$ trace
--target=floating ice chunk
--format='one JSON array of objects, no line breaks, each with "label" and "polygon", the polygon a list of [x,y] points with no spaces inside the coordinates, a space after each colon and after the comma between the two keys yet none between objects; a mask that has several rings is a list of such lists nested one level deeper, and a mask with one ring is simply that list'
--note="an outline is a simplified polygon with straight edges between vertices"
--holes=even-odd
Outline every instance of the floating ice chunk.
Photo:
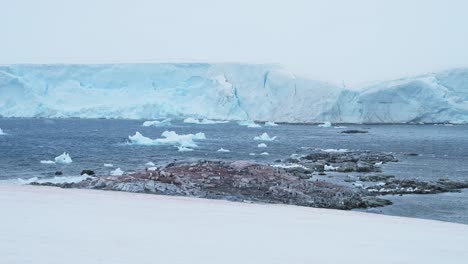
[{"label": "floating ice chunk", "polygon": [[265,148],[268,146],[264,143],[261,143],[256,146],[259,148]]},{"label": "floating ice chunk", "polygon": [[350,150],[346,149],[321,149],[321,151],[326,152],[347,152]]},{"label": "floating ice chunk", "polygon": [[318,127],[323,127],[327,128],[332,127],[332,123],[327,121],[327,122],[322,123],[324,124],[319,124]]},{"label": "floating ice chunk", "polygon": [[156,165],[152,162],[148,162],[144,165],[149,166],[154,166]]},{"label": "floating ice chunk", "polygon": [[146,121],[141,125],[145,127],[155,126],[159,126],[170,125],[171,123],[171,119],[166,119],[161,121],[154,120],[156,121]]},{"label": "floating ice chunk", "polygon": [[325,163],[324,168],[324,170],[327,171],[334,171],[338,168],[331,165],[326,165]]},{"label": "floating ice chunk", "polygon": [[113,167],[113,164],[107,163],[106,164],[105,162],[104,167]]},{"label": "floating ice chunk", "polygon": [[191,118],[186,118],[185,120],[184,118],[184,123],[201,124],[215,124],[228,123],[229,121],[212,120],[208,119],[202,119],[202,120]]},{"label": "floating ice chunk", "polygon": [[40,163],[43,164],[55,164],[55,161],[49,160],[41,160]]},{"label": "floating ice chunk", "polygon": [[378,162],[373,165],[377,166],[380,166],[384,163],[382,162]]},{"label": "floating ice chunk", "polygon": [[0,127],[0,135],[6,135],[6,134]]},{"label": "floating ice chunk", "polygon": [[333,128],[340,129],[344,129],[348,127],[344,126],[336,126]]},{"label": "floating ice chunk", "polygon": [[250,156],[255,156],[257,154],[253,153],[249,153]]},{"label": "floating ice chunk", "polygon": [[240,121],[237,123],[241,126],[245,126],[251,128],[259,128],[262,126],[258,124],[253,121],[247,120],[245,121]]},{"label": "floating ice chunk", "polygon": [[195,134],[180,135],[173,131],[165,131],[161,134],[162,138],[154,139],[149,138],[142,135],[141,133],[137,132],[133,136],[129,136],[130,143],[136,145],[172,145],[186,147],[198,147],[193,140],[201,140],[206,139],[205,134],[200,132]]},{"label": "floating ice chunk", "polygon": [[55,163],[62,164],[67,164],[72,163],[72,160],[69,154],[65,152],[64,153],[56,157],[55,158]]},{"label": "floating ice chunk", "polygon": [[124,173],[124,171],[123,171],[119,168],[116,169],[110,172],[111,175],[114,176],[122,176]]},{"label": "floating ice chunk", "polygon": [[279,125],[274,122],[268,121],[266,123],[265,121],[265,126],[272,126],[270,127],[274,126],[278,126]]},{"label": "floating ice chunk", "polygon": [[194,150],[191,148],[180,146],[178,147],[177,147],[179,152],[189,152]]},{"label": "floating ice chunk", "polygon": [[271,165],[272,167],[283,168],[302,168],[306,170],[310,170],[310,169],[300,164],[288,163],[290,164],[277,164]]},{"label": "floating ice chunk", "polygon": [[260,155],[269,155],[269,153],[267,152],[264,152],[260,153]]},{"label": "floating ice chunk", "polygon": [[230,152],[230,150],[222,148],[221,148],[216,151],[218,152]]},{"label": "floating ice chunk", "polygon": [[276,136],[270,137],[267,133],[263,133],[262,135],[254,137],[254,140],[268,141],[272,141],[276,139]]}]

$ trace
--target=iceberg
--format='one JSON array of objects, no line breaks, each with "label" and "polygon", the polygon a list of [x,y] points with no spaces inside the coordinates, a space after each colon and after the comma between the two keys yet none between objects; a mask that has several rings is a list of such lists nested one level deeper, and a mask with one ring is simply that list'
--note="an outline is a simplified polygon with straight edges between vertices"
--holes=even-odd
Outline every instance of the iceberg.
[{"label": "iceberg", "polygon": [[142,125],[143,127],[160,126],[170,125],[171,123],[171,119],[167,119],[160,121],[156,120],[152,121],[145,121]]},{"label": "iceberg", "polygon": [[222,148],[221,148],[216,151],[218,152],[230,152],[230,150]]},{"label": "iceberg", "polygon": [[268,121],[267,122],[266,121],[264,125],[266,126],[275,127],[273,126],[277,126],[279,125],[274,122]]},{"label": "iceberg", "polygon": [[41,160],[40,163],[43,164],[55,164],[55,161],[49,160]]},{"label": "iceberg", "polygon": [[230,121],[226,121],[214,120],[206,119],[206,118],[201,120],[192,118],[186,118],[185,120],[184,118],[184,123],[201,124],[216,124],[227,123]]},{"label": "iceberg", "polygon": [[259,148],[265,148],[268,146],[264,143],[261,143],[256,146]]},{"label": "iceberg", "polygon": [[253,121],[247,120],[245,121],[240,121],[237,123],[241,126],[245,126],[251,128],[259,128],[262,126],[258,124]]},{"label": "iceberg", "polygon": [[64,153],[56,157],[55,158],[55,163],[60,164],[67,164],[72,163],[72,160],[69,154],[65,152]]},{"label": "iceberg", "polygon": [[267,152],[264,152],[260,153],[260,155],[269,155],[269,153]]},{"label": "iceberg", "polygon": [[148,162],[144,165],[147,166],[153,167],[156,165],[152,162]]},{"label": "iceberg", "polygon": [[0,135],[6,135],[5,131],[4,133],[3,131],[0,127]]},{"label": "iceberg", "polygon": [[124,171],[119,168],[116,169],[110,172],[110,175],[113,176],[122,176],[124,173]]},{"label": "iceberg", "polygon": [[191,148],[186,147],[182,146],[179,146],[177,147],[179,152],[190,152],[194,150]]},{"label": "iceberg", "polygon": [[106,164],[105,162],[104,167],[113,167],[113,164],[107,163]]},{"label": "iceberg", "polygon": [[322,127],[327,128],[332,127],[332,123],[330,122],[324,122],[323,124],[319,124],[318,127]]},{"label": "iceberg", "polygon": [[183,147],[198,147],[194,140],[202,140],[206,139],[205,134],[200,132],[195,134],[180,135],[173,131],[165,131],[161,134],[162,138],[154,139],[149,138],[144,136],[138,131],[133,136],[129,136],[130,144],[137,145],[171,145]]},{"label": "iceberg", "polygon": [[276,139],[276,136],[270,137],[266,132],[264,133],[259,136],[255,136],[254,139],[254,140],[261,141],[272,141]]}]

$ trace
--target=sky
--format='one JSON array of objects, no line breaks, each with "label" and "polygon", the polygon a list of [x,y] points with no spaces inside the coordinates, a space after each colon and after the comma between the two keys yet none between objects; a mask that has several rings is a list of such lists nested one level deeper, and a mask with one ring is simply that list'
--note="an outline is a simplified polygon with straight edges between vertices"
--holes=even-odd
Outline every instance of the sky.
[{"label": "sky", "polygon": [[74,0],[0,0],[0,64],[21,63],[110,63],[143,62],[209,62],[276,63],[281,64],[294,73],[305,77],[353,86],[360,86],[372,82],[452,68],[468,66],[468,0],[320,0],[196,0]]}]

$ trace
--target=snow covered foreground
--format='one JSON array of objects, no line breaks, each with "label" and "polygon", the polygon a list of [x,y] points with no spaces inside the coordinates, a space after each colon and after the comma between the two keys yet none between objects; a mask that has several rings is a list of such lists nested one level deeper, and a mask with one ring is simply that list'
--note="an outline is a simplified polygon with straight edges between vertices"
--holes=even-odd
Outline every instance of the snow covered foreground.
[{"label": "snow covered foreground", "polygon": [[80,263],[205,263],[269,263],[465,263],[468,258],[468,226],[466,225],[353,212],[280,205],[263,205],[199,199],[127,193],[11,185],[0,185],[0,207],[2,211],[0,230],[1,263],[65,263],[69,264]]}]

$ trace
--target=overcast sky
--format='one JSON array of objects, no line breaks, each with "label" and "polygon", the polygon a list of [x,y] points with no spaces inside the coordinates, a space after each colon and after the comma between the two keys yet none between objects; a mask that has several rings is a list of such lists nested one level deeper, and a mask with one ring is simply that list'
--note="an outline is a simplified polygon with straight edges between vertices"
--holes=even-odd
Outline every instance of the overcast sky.
[{"label": "overcast sky", "polygon": [[298,75],[357,86],[363,83],[461,66],[468,66],[468,1],[464,0],[308,0],[231,0],[227,1],[217,0],[75,0],[0,0],[0,63],[68,63],[151,62],[175,62],[179,61],[210,62],[280,63]]}]

